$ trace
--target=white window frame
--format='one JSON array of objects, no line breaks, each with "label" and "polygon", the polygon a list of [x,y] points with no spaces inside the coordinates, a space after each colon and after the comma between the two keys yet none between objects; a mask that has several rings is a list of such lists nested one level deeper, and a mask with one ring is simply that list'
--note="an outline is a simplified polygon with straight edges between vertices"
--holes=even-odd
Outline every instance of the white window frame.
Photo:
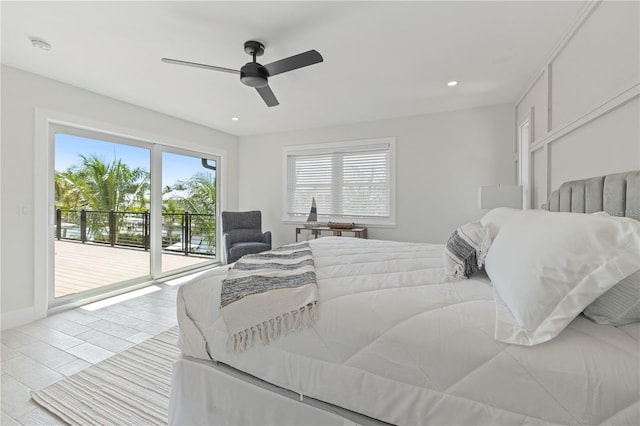
[{"label": "white window frame", "polygon": [[[191,273],[194,271],[170,271],[162,273],[160,269],[160,249],[154,250],[151,260],[151,280],[129,286],[96,296],[86,298],[57,307],[50,305],[54,282],[53,264],[54,260],[54,238],[55,196],[53,175],[55,168],[54,161],[55,157],[53,140],[51,136],[51,126],[67,126],[75,129],[109,135],[115,138],[119,137],[129,141],[137,141],[136,145],[143,147],[151,147],[151,173],[161,176],[161,157],[162,151],[215,159],[219,169],[216,174],[217,184],[217,223],[221,224],[221,213],[226,207],[226,172],[227,154],[226,150],[217,148],[205,150],[189,142],[137,129],[130,128],[73,114],[37,107],[35,111],[34,130],[35,135],[34,174],[34,253],[34,311],[28,314],[30,319],[45,317],[49,313],[116,295],[123,292],[145,287],[164,280],[168,277]],[[161,242],[154,236],[161,222],[162,202],[161,197],[156,197],[152,205],[151,222],[152,230],[151,245],[161,246]],[[217,244],[216,253],[222,253],[222,226],[218,226],[216,238]],[[151,183],[151,190],[161,194],[161,179],[154,179]],[[221,261],[221,257],[217,256],[211,264],[202,265],[204,269]]]},{"label": "white window frame", "polygon": [[[282,174],[282,219],[284,224],[300,224],[305,222],[307,217],[308,213],[303,216],[290,214],[288,212],[288,157],[291,155],[303,155],[339,152],[346,150],[355,150],[381,146],[388,143],[389,149],[389,179],[389,216],[382,218],[367,217],[359,220],[355,220],[358,225],[363,225],[377,227],[396,227],[396,137],[384,137],[386,138],[367,139],[325,143],[288,146],[283,147]],[[319,210],[318,215],[318,222],[325,222],[332,220],[331,216]]]}]

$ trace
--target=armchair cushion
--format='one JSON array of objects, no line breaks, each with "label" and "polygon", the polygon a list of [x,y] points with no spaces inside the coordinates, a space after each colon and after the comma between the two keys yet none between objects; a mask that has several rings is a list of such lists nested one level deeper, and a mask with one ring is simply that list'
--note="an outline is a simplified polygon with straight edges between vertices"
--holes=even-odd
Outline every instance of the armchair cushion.
[{"label": "armchair cushion", "polygon": [[238,229],[234,229],[227,232],[230,238],[232,244],[248,242],[254,242],[263,240],[262,233],[259,228],[240,228]]},{"label": "armchair cushion", "polygon": [[249,254],[253,254],[263,252],[271,249],[271,245],[260,242],[245,242],[233,244],[229,251],[229,256],[228,263],[234,262],[243,256]]}]

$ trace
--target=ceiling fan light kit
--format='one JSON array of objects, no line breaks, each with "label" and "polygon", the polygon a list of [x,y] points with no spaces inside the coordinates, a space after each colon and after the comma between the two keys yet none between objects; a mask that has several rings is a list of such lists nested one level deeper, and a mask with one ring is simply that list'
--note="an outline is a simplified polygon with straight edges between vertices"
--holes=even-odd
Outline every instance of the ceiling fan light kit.
[{"label": "ceiling fan light kit", "polygon": [[240,80],[243,84],[256,89],[266,104],[270,107],[280,104],[268,84],[268,78],[272,76],[322,62],[324,60],[318,51],[312,50],[276,61],[266,65],[262,65],[256,61],[256,57],[263,55],[265,48],[263,44],[256,41],[251,40],[244,43],[244,51],[252,57],[252,61],[245,64],[239,71],[233,69],[166,58],[162,58],[162,61],[166,63],[189,66],[230,73],[240,74]]}]

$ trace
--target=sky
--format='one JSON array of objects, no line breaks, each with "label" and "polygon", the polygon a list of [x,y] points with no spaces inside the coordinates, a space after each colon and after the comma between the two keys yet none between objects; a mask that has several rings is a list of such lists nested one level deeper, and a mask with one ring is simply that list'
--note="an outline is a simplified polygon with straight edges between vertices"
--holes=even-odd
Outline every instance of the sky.
[{"label": "sky", "polygon": [[[102,141],[60,133],[55,134],[55,171],[66,171],[69,167],[82,163],[79,154],[87,156],[95,154],[106,163],[111,162],[115,159],[120,159],[132,169],[139,167],[150,171],[150,149]],[[164,152],[162,171],[163,175],[162,186],[172,185],[178,180],[186,180],[196,173],[203,171],[213,172],[211,170],[203,169],[200,158]]]}]

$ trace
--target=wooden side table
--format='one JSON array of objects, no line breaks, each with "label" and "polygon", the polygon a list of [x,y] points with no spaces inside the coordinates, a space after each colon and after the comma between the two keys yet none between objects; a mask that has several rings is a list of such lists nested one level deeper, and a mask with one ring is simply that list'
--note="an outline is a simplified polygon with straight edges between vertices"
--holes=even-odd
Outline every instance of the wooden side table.
[{"label": "wooden side table", "polygon": [[353,234],[353,237],[366,239],[368,238],[367,227],[354,227],[350,229],[339,229],[331,228],[327,226],[316,226],[312,227],[300,226],[296,226],[296,241],[297,243],[302,230],[309,230],[314,237],[315,238],[321,237],[323,232],[331,232],[331,235],[341,237],[345,233],[348,235]]}]

